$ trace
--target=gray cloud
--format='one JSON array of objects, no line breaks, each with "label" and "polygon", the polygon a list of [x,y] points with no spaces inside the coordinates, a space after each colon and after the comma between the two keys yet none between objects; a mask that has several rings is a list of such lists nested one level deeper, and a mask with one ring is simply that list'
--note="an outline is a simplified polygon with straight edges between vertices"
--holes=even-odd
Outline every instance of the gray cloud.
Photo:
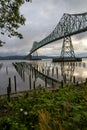
[{"label": "gray cloud", "polygon": [[[35,1],[33,0],[33,2],[29,4],[27,3],[22,6],[20,10],[23,15],[25,16],[26,20],[26,24],[19,29],[19,31],[23,34],[24,38],[23,40],[19,40],[19,39],[15,37],[10,39],[5,35],[3,38],[6,42],[6,46],[5,44],[1,49],[0,47],[0,55],[14,55],[19,54],[23,55],[28,54],[31,48],[34,41],[39,41],[41,40],[51,33],[55,27],[58,23],[64,12],[65,13],[78,13],[87,12],[87,6],[86,8],[87,2],[87,0],[81,1],[83,0],[35,0]],[[43,48],[49,47],[47,48],[54,48],[48,52],[48,50],[45,54],[49,55],[53,55],[52,54],[55,48],[55,53],[55,54],[59,54],[60,51],[57,51],[57,48],[56,49],[55,46],[57,47],[58,45],[58,49],[60,50],[62,45],[62,40],[60,41],[58,41],[55,43],[50,44]],[[87,33],[82,33],[84,34],[74,36],[73,40],[74,39],[79,40],[83,38],[86,38],[87,34],[86,36]],[[84,51],[84,47],[82,50],[81,49],[79,50],[77,48],[77,51]],[[42,54],[44,54],[44,49],[42,49]]]}]

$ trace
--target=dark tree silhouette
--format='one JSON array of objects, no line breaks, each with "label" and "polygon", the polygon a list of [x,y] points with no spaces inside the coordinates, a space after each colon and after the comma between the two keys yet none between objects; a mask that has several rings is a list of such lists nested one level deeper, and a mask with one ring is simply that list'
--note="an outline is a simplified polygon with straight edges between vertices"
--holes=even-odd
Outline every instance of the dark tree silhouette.
[{"label": "dark tree silhouette", "polygon": [[[9,37],[16,36],[21,39],[23,38],[22,34],[17,31],[17,30],[20,26],[25,24],[25,20],[26,20],[23,15],[21,15],[19,10],[22,5],[26,2],[31,2],[31,0],[0,0],[0,31],[1,35],[5,35],[5,34]],[[5,43],[4,41],[0,40],[0,45],[4,45],[2,44]]]}]

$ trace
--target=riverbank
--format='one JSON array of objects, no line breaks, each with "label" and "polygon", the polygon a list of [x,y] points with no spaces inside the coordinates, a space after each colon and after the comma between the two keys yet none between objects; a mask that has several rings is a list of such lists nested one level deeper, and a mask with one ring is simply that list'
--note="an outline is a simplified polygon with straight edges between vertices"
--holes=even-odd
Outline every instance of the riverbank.
[{"label": "riverbank", "polygon": [[[50,87],[45,87],[41,86],[41,85],[36,88],[33,89],[28,90],[20,91],[14,93],[10,93],[10,98],[13,98],[20,97],[27,93],[28,91],[28,93],[32,93],[32,91],[34,91],[36,89],[36,91],[38,87],[41,87],[45,89],[50,92],[57,92],[59,89],[64,87],[65,86],[71,85],[73,89],[79,88],[78,89],[83,87],[81,86],[86,86],[87,84],[87,79],[83,82],[77,82],[73,84],[74,83],[65,83],[65,84],[62,82],[60,82],[62,83],[57,86],[52,86],[54,87],[48,86]],[[7,98],[8,98],[8,95],[6,94],[2,94],[1,96],[0,94],[0,99]]]},{"label": "riverbank", "polygon": [[70,130],[76,129],[74,130],[81,129],[86,129],[87,127],[87,86],[85,85],[78,87],[74,87],[74,89],[71,85],[67,85],[63,87],[61,87],[56,91],[55,92],[51,91],[42,87],[37,88],[36,90],[28,91],[23,93],[22,96],[17,96],[16,98],[12,98],[9,103],[7,100],[7,98],[4,98],[0,100],[1,104],[0,102],[0,128],[3,129],[5,128],[10,130],[14,129],[15,130],[53,130],[68,130],[72,129]]}]

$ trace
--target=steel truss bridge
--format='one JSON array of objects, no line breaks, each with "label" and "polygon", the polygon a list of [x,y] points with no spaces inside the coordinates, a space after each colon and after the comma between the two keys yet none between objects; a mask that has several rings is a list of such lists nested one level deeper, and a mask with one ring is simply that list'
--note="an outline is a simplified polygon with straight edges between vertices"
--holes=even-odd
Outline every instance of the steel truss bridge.
[{"label": "steel truss bridge", "polygon": [[34,42],[29,54],[27,57],[31,57],[31,53],[32,54],[38,49],[57,40],[63,39],[63,43],[61,52],[60,57],[64,58],[65,57],[75,57],[74,49],[72,43],[71,36],[73,35],[87,31],[87,12],[79,14],[65,14],[67,13],[63,14],[63,15],[59,22],[53,31],[45,38],[39,42]]}]

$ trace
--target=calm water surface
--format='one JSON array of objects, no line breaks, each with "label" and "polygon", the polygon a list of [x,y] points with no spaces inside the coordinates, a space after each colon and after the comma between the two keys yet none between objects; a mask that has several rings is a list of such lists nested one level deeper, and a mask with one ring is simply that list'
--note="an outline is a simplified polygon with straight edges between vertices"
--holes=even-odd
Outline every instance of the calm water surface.
[{"label": "calm water surface", "polygon": [[[60,80],[58,81],[64,80],[64,79],[66,75],[66,82],[73,82],[73,76],[75,76],[76,82],[79,81],[85,81],[85,80],[87,77],[87,59],[83,59],[82,62],[64,63],[52,63],[52,61],[51,60],[33,61],[4,61],[0,61],[0,95],[5,94],[7,93],[7,89],[8,85],[9,77],[11,78],[11,92],[13,93],[15,92],[14,77],[15,75],[16,77],[17,87],[17,91],[22,91],[26,90],[33,89],[33,85],[35,82],[35,87],[36,87],[40,84],[42,85],[40,86],[45,86],[45,82],[41,76],[40,78],[40,75],[35,76],[35,73],[31,71],[31,67],[30,67],[33,63],[33,67],[37,67],[35,68],[39,70],[38,71],[55,79]],[[31,89],[30,86],[30,75],[31,77]],[[52,84],[48,83],[47,86],[49,86]]]}]

